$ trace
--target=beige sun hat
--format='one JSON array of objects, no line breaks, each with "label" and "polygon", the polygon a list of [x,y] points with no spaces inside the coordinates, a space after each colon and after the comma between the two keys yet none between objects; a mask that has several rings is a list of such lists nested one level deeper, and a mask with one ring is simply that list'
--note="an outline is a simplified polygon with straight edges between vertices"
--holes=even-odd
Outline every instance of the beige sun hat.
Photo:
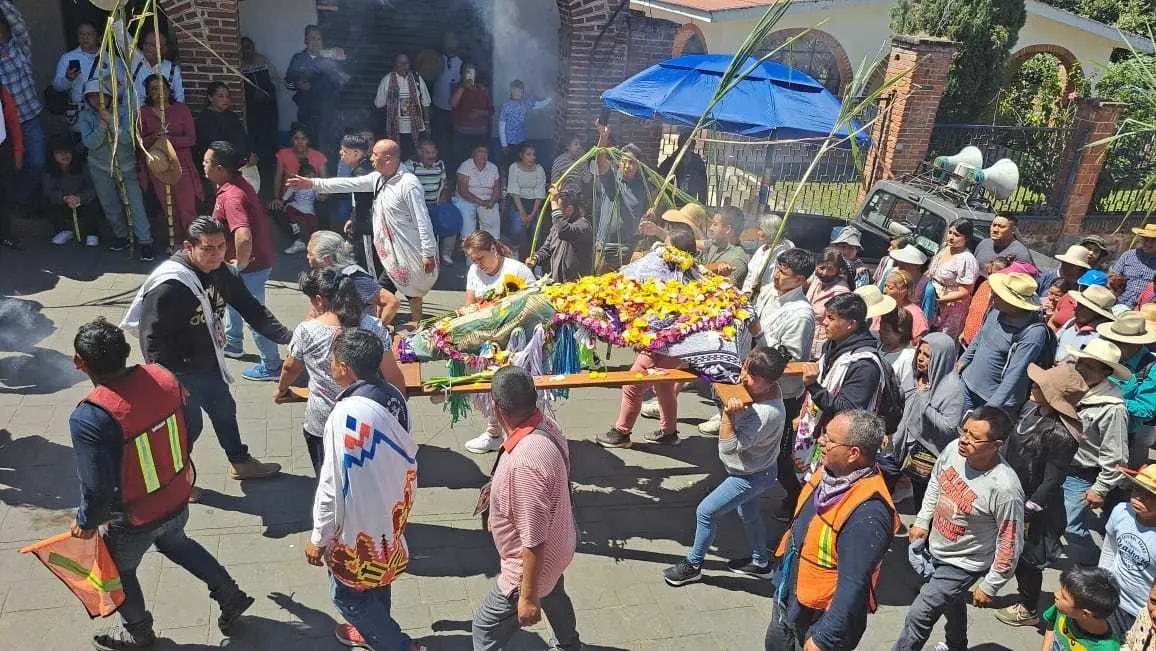
[{"label": "beige sun hat", "polygon": [[1112,310],[1116,303],[1116,297],[1108,288],[1098,285],[1091,285],[1082,291],[1076,290],[1069,291],[1068,295],[1079,304],[1108,319],[1115,320],[1116,316]]},{"label": "beige sun hat", "polygon": [[908,244],[898,249],[892,250],[888,253],[889,257],[898,262],[917,265],[922,265],[927,263],[927,256],[915,246]]},{"label": "beige sun hat", "polygon": [[181,178],[182,168],[176,151],[169,139],[162,137],[155,142],[152,148],[146,152],[146,163],[150,173],[159,181],[166,185],[176,185]]},{"label": "beige sun hat", "polygon": [[1104,338],[1116,342],[1145,345],[1147,344],[1156,343],[1156,323],[1147,320],[1143,312],[1130,311],[1119,316],[1115,321],[1101,324],[1097,328],[1097,333]]},{"label": "beige sun hat", "polygon": [[1028,366],[1028,376],[1038,387],[1048,405],[1063,417],[1061,421],[1073,436],[1079,438],[1082,434],[1077,405],[1087,392],[1089,388],[1081,375],[1068,364],[1060,364],[1046,370],[1033,363]]},{"label": "beige sun hat", "polygon": [[838,234],[830,241],[830,245],[845,244],[861,248],[861,233],[858,228],[851,226],[845,226],[840,229]]},{"label": "beige sun hat", "polygon": [[897,308],[897,302],[891,297],[883,294],[877,285],[873,284],[869,284],[854,290],[855,293],[863,299],[867,307],[867,318],[872,319],[889,313],[893,311]]},{"label": "beige sun hat", "polygon": [[1092,251],[1085,247],[1077,244],[1069,247],[1064,254],[1057,255],[1055,259],[1086,269],[1092,269],[1091,261],[1093,257]]},{"label": "beige sun hat", "polygon": [[1121,363],[1123,355],[1117,345],[1106,339],[1098,336],[1088,341],[1081,350],[1068,346],[1066,350],[1067,354],[1075,357],[1097,361],[1111,368],[1113,377],[1127,382],[1132,376],[1131,371]]},{"label": "beige sun hat", "polygon": [[1133,484],[1143,489],[1152,494],[1156,494],[1156,464],[1146,464],[1137,470],[1133,470],[1123,467],[1118,467],[1118,470],[1125,474]]},{"label": "beige sun hat", "polygon": [[1156,238],[1156,223],[1147,223],[1141,228],[1131,228],[1133,234],[1145,238]]},{"label": "beige sun hat", "polygon": [[661,218],[663,222],[670,223],[678,223],[688,226],[692,231],[697,242],[704,239],[702,232],[691,217],[681,210],[676,210],[672,209],[664,212]]},{"label": "beige sun hat", "polygon": [[1030,275],[1018,272],[1011,273],[1001,273],[990,276],[988,281],[994,293],[1002,299],[1017,309],[1028,311],[1037,311],[1042,308],[1036,300],[1036,295],[1038,291],[1038,284]]}]

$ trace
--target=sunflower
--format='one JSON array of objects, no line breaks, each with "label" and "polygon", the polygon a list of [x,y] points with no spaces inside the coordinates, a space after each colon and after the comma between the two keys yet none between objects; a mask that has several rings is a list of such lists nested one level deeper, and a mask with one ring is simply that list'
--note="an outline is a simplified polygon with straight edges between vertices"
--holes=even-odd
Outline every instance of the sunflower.
[{"label": "sunflower", "polygon": [[501,286],[505,294],[508,295],[513,294],[524,289],[527,285],[526,281],[522,277],[512,274],[505,274],[501,280]]}]

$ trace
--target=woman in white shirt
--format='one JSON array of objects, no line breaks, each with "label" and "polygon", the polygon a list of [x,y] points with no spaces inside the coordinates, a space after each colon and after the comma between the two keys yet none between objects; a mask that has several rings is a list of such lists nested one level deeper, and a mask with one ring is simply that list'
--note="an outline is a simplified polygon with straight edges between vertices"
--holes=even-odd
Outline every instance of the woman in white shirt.
[{"label": "woman in white shirt", "polygon": [[485,295],[501,285],[505,276],[513,276],[519,278],[528,284],[536,281],[533,272],[522,262],[512,257],[510,249],[486,231],[478,230],[463,240],[463,250],[471,263],[466,278],[466,304],[473,304],[482,300]]},{"label": "woman in white shirt", "polygon": [[908,310],[899,308],[879,317],[879,331],[880,349],[884,361],[890,364],[900,385],[900,389],[905,399],[915,391],[914,363],[916,350],[912,343],[913,335],[913,318]]},{"label": "woman in white shirt", "polygon": [[488,161],[489,150],[485,145],[480,145],[474,149],[470,159],[463,161],[457,171],[457,191],[453,199],[463,218],[461,234],[463,241],[477,230],[485,230],[496,239],[500,237],[500,211],[498,205],[501,195],[500,173],[497,166]]},{"label": "woman in white shirt", "polygon": [[[537,162],[535,146],[524,142],[519,149],[518,160],[510,165],[508,177],[507,191],[514,209],[510,216],[510,240],[519,243],[518,257],[524,257],[533,253],[531,249],[532,239],[543,202],[546,196],[546,174],[544,168]],[[541,226],[542,237],[549,232],[551,224],[549,212],[541,218],[545,221]]]},{"label": "woman in white shirt", "polygon": [[147,92],[146,81],[153,74],[163,76],[170,86],[172,97],[179,103],[185,103],[185,93],[180,65],[167,58],[168,52],[167,39],[164,34],[159,34],[161,59],[157,59],[157,40],[158,36],[155,32],[151,32],[143,38],[141,47],[132,63],[132,75],[135,88],[136,100],[138,106],[145,104],[147,99]]}]

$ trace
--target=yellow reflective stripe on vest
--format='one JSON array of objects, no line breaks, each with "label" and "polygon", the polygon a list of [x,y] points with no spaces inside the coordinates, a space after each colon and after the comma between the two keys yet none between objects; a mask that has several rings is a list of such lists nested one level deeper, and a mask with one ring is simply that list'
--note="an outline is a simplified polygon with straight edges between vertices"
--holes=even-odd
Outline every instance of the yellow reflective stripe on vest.
[{"label": "yellow reflective stripe on vest", "polygon": [[177,420],[174,413],[167,418],[165,422],[167,430],[170,449],[172,458],[174,473],[180,473],[184,466],[184,462],[180,444]]},{"label": "yellow reflective stripe on vest", "polygon": [[54,552],[49,552],[48,562],[64,569],[83,579],[99,591],[109,593],[122,589],[122,582],[118,576],[103,580],[99,579],[94,572],[87,569],[76,561]]},{"label": "yellow reflective stripe on vest", "polygon": [[148,432],[136,436],[134,440],[141,472],[145,487],[147,493],[152,493],[160,488],[160,484],[148,437]]},{"label": "yellow reflective stripe on vest", "polygon": [[836,564],[835,561],[835,552],[836,538],[834,530],[824,522],[820,522],[821,530],[819,534],[818,545],[816,560],[817,565],[824,568],[834,568]]}]

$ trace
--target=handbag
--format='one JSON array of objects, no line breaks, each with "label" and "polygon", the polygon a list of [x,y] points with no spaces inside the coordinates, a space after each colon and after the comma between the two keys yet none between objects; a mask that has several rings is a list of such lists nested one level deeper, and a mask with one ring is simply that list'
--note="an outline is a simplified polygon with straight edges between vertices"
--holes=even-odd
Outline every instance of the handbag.
[{"label": "handbag", "polygon": [[926,481],[930,479],[938,456],[934,454],[919,442],[913,442],[905,455],[900,469],[911,478]]}]

